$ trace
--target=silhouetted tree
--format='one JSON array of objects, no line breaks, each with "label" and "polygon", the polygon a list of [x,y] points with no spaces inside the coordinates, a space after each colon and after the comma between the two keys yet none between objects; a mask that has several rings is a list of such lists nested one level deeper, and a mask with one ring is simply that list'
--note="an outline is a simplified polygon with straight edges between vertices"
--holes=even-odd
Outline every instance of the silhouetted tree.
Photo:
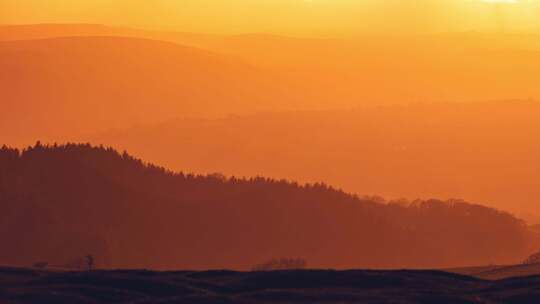
[{"label": "silhouetted tree", "polygon": [[39,269],[43,269],[47,268],[49,264],[47,263],[49,262],[37,262],[37,263],[32,264],[33,268]]},{"label": "silhouetted tree", "polygon": [[527,265],[540,264],[540,252],[538,252],[528,257],[523,263],[523,264]]},{"label": "silhouetted tree", "polygon": [[92,271],[94,269],[95,265],[95,260],[93,255],[87,255],[85,258],[86,264],[88,271]]}]

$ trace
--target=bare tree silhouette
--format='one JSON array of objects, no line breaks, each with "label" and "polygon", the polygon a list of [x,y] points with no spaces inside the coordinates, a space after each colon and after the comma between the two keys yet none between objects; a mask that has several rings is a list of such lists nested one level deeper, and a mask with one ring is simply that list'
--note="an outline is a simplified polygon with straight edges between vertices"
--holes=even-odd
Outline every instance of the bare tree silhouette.
[{"label": "bare tree silhouette", "polygon": [[88,271],[90,271],[94,270],[95,264],[95,259],[93,255],[87,255],[85,258],[86,264]]}]

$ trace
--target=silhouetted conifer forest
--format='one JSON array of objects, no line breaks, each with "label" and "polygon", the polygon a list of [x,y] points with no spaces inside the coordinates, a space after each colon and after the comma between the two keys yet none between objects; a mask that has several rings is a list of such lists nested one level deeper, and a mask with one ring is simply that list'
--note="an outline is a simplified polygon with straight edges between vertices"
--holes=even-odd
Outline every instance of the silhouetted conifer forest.
[{"label": "silhouetted conifer forest", "polygon": [[433,200],[406,202],[391,202],[348,194],[324,184],[301,185],[290,181],[262,178],[227,178],[218,174],[206,176],[172,172],[108,148],[92,146],[88,144],[44,145],[39,143],[22,151],[5,147],[0,150],[0,238],[2,242],[0,265],[29,265],[42,261],[55,265],[68,265],[81,257],[92,255],[98,268],[204,269],[215,268],[251,269],[255,265],[273,258],[300,257],[316,268],[405,268],[444,267],[519,262],[533,250],[538,241],[522,221],[507,213],[458,200],[445,201]]}]

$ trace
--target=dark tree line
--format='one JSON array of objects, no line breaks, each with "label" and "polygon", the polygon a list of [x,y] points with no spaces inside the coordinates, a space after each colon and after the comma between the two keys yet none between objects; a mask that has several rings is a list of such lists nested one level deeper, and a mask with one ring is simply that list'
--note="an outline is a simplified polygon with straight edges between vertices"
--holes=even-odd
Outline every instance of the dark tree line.
[{"label": "dark tree line", "polygon": [[537,243],[522,221],[507,213],[457,200],[443,201],[385,202],[379,199],[358,197],[323,184],[302,185],[284,180],[274,180],[261,177],[247,178],[227,178],[221,175],[199,175],[173,172],[108,148],[92,146],[88,144],[45,145],[37,144],[21,151],[5,147],[0,149],[0,234],[1,243],[0,264],[30,264],[40,260],[58,264],[91,252],[104,267],[203,268],[234,268],[245,269],[276,256],[298,256],[310,261],[310,266],[346,268],[357,267],[444,267],[521,261]]}]

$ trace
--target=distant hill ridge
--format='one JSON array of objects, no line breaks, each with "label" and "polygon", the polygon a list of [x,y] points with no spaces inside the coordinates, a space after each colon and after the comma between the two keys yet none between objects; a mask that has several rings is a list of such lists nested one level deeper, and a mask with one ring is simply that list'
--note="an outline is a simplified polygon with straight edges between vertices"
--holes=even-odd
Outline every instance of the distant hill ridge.
[{"label": "distant hill ridge", "polygon": [[22,151],[5,147],[0,150],[0,205],[3,211],[0,217],[0,237],[3,241],[0,264],[25,265],[40,261],[62,264],[88,254],[95,255],[97,266],[120,268],[197,269],[220,268],[245,269],[274,257],[302,257],[314,268],[360,268],[449,267],[520,261],[532,251],[531,246],[536,244],[523,222],[507,213],[460,201],[417,201],[411,204],[395,203],[351,195],[323,184],[303,185],[283,180],[273,180],[261,177],[245,179],[223,177],[218,174],[206,176],[172,172],[111,149],[88,144],[44,145],[39,143]]},{"label": "distant hill ridge", "polygon": [[93,133],[113,127],[128,126],[139,123],[157,122],[178,117],[193,116],[211,117],[225,113],[241,113],[267,109],[270,101],[283,99],[279,86],[275,86],[275,77],[260,69],[229,56],[210,51],[163,41],[129,37],[88,36],[84,37],[62,37],[34,40],[0,41],[0,97],[6,110],[0,113],[0,129],[10,128],[10,132],[0,130],[0,136],[10,143],[23,140],[30,134],[46,134],[65,140],[66,136]]}]

